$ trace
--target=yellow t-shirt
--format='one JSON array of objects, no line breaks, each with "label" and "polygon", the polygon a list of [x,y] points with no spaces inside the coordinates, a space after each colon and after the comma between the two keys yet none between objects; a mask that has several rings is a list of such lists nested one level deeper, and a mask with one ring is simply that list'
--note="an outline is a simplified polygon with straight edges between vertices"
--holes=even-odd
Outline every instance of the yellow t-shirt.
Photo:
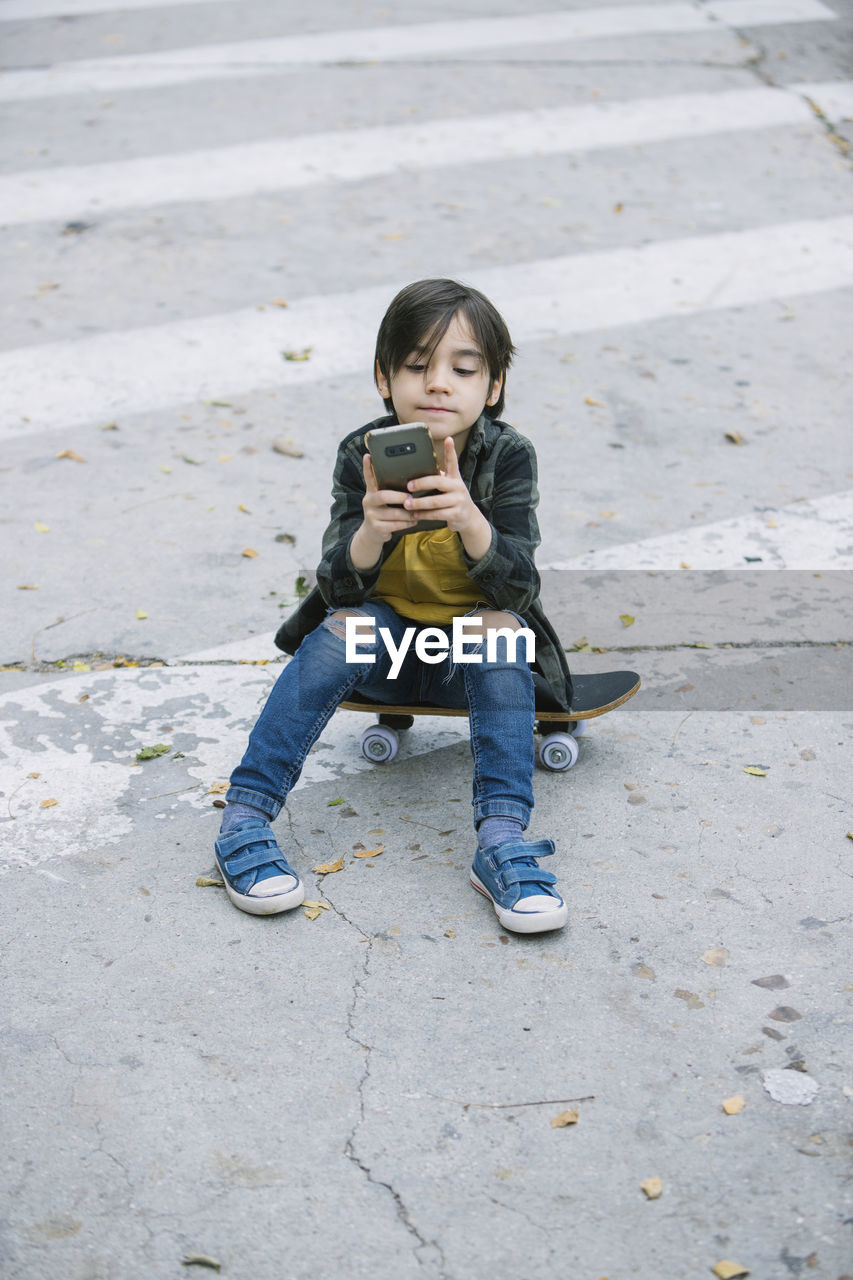
[{"label": "yellow t-shirt", "polygon": [[387,602],[402,616],[424,624],[449,625],[454,617],[468,613],[482,598],[482,592],[468,575],[458,534],[446,528],[411,533],[402,537],[382,566],[372,597]]}]

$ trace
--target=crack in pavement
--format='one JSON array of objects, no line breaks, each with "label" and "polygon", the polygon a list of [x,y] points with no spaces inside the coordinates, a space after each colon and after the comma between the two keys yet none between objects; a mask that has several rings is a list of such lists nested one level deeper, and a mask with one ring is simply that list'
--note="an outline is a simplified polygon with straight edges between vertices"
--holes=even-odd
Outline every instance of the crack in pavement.
[{"label": "crack in pavement", "polygon": [[358,1117],[345,1143],[344,1152],[348,1160],[365,1175],[368,1182],[388,1192],[393,1200],[398,1219],[417,1243],[413,1247],[414,1256],[419,1266],[428,1266],[436,1260],[432,1257],[422,1257],[421,1252],[434,1251],[438,1256],[437,1280],[448,1280],[444,1250],[437,1241],[427,1239],[418,1228],[400,1193],[391,1182],[385,1181],[374,1174],[370,1166],[363,1161],[356,1151],[356,1138],[359,1130],[365,1122],[365,1091],[371,1076],[371,1062],[373,1047],[358,1037],[355,1026],[359,1003],[367,995],[365,983],[369,974],[374,938],[364,935],[368,944],[360,975],[356,976],[353,988],[353,998],[347,1015],[346,1038],[364,1052],[364,1066],[357,1088],[359,1111]]},{"label": "crack in pavement", "polygon": [[[365,1090],[370,1077],[370,1067],[373,1047],[358,1037],[355,1026],[359,1003],[367,995],[365,983],[369,974],[374,938],[346,914],[320,885],[328,877],[322,876],[317,883],[316,892],[345,924],[359,935],[359,940],[367,944],[360,973],[356,975],[353,987],[353,996],[348,1010],[345,1034],[347,1039],[364,1053],[364,1067],[357,1086],[359,1110],[358,1117],[345,1141],[344,1152],[348,1160],[360,1170],[371,1184],[388,1192],[394,1201],[397,1217],[416,1242],[413,1255],[420,1266],[429,1265],[432,1259],[420,1257],[420,1251],[433,1250],[438,1254],[439,1266],[436,1280],[447,1280],[444,1252],[438,1242],[429,1240],[420,1232],[400,1194],[392,1184],[375,1176],[369,1166],[360,1158],[355,1149],[356,1135],[365,1121]],[[294,830],[293,815],[285,807],[283,811],[287,820],[291,836],[299,851],[305,853]]]},{"label": "crack in pavement", "polygon": [[[290,659],[285,656],[262,659],[235,659],[229,658],[198,660],[176,658],[167,660],[156,656],[114,657],[99,652],[72,654],[60,659],[29,662],[24,660],[16,660],[0,665],[0,670],[11,673],[87,675],[101,675],[108,671],[130,669],[163,669],[169,671],[205,668],[234,668],[242,666],[284,666]],[[713,651],[722,650],[749,650],[826,649],[850,647],[853,642],[848,637],[832,640],[775,640],[719,641],[699,644],[695,642],[675,642],[664,644],[617,645],[594,651],[617,654],[668,652],[697,649]],[[563,650],[569,655],[585,651],[570,647]],[[74,664],[90,664],[90,670],[75,669]]]},{"label": "crack in pavement", "polygon": [[806,103],[823,126],[825,134],[841,153],[844,158],[853,163],[853,150],[847,140],[814,100],[804,93],[796,93],[793,85],[781,83],[774,79],[768,60],[768,50],[759,40],[746,36],[742,30],[732,27],[731,29],[737,37],[754,47],[756,52],[741,65],[752,68],[759,79],[768,87],[794,94]]}]

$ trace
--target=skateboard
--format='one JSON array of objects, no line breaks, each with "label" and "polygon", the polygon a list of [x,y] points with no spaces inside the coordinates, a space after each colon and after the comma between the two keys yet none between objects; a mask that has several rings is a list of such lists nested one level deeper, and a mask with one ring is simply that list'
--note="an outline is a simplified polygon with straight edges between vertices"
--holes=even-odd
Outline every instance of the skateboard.
[{"label": "skateboard", "polygon": [[[571,709],[546,709],[537,698],[535,731],[541,735],[538,751],[539,762],[549,771],[562,772],[572,768],[580,755],[576,739],[583,733],[586,721],[599,717],[628,701],[640,688],[641,678],[633,671],[613,671],[588,675],[573,675],[573,698]],[[411,727],[415,717],[422,715],[467,716],[467,709],[446,708],[423,704],[399,705],[376,702],[357,694],[339,703],[341,709],[360,712],[371,711],[377,714],[378,722],[364,731],[361,738],[361,754],[372,763],[388,763],[396,757],[399,746],[399,732]]]}]

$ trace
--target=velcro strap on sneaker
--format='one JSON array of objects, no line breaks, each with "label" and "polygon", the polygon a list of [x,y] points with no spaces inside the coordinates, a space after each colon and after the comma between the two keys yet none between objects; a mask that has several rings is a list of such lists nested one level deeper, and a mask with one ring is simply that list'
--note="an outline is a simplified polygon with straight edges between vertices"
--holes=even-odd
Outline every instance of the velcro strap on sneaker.
[{"label": "velcro strap on sneaker", "polygon": [[528,843],[521,840],[516,840],[505,843],[490,851],[490,855],[498,866],[502,867],[516,859],[523,858],[536,858],[549,856],[555,853],[555,844],[550,838],[537,841]]},{"label": "velcro strap on sneaker", "polygon": [[553,874],[534,867],[517,867],[511,866],[502,870],[501,877],[506,885],[518,885],[536,883],[544,886],[556,884],[557,877]]},{"label": "velcro strap on sneaker", "polygon": [[273,840],[260,843],[242,853],[225,860],[226,870],[230,876],[235,877],[245,872],[269,865],[278,865],[282,870],[283,874],[291,874],[288,869],[281,854]]},{"label": "velcro strap on sneaker", "polygon": [[236,829],[224,835],[219,836],[216,842],[216,848],[222,858],[227,859],[248,846],[264,842],[271,845],[275,845],[275,838],[269,825],[259,821],[250,826]]}]

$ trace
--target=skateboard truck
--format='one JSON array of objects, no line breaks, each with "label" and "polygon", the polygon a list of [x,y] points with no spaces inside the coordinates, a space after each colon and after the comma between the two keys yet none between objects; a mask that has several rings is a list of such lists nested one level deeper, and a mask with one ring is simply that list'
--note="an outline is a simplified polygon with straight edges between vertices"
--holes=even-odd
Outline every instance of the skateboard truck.
[{"label": "skateboard truck", "polygon": [[[541,737],[537,753],[540,764],[550,772],[564,772],[575,766],[579,753],[577,738],[583,734],[587,720],[598,718],[629,700],[640,689],[641,679],[635,672],[618,671],[587,675],[573,676],[573,696],[571,709],[552,710],[536,707],[536,731]],[[468,716],[467,709],[438,707],[429,705],[399,705],[375,702],[356,694],[339,704],[342,710],[375,711],[379,720],[362,733],[360,746],[363,757],[373,763],[388,763],[396,757],[399,747],[399,733],[411,727],[416,717],[422,715]]]}]

